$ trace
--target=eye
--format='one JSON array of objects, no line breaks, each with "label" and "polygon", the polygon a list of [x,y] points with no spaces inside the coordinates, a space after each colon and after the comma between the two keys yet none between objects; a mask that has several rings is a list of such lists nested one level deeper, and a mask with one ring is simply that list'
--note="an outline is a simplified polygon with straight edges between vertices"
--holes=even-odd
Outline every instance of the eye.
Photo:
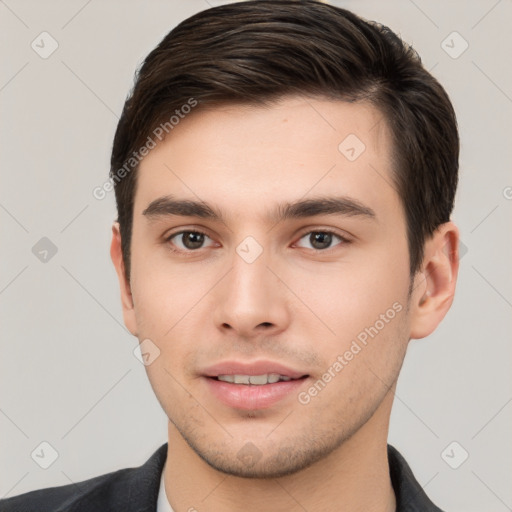
[{"label": "eye", "polygon": [[[186,230],[171,234],[165,240],[178,247],[177,251],[186,252],[195,251],[193,250],[201,249],[206,237],[207,238],[210,239],[205,233],[198,231],[190,230]],[[176,239],[176,242],[171,240]]]},{"label": "eye", "polygon": [[312,250],[323,250],[331,248],[332,241],[335,237],[343,243],[349,243],[349,240],[331,231],[327,230],[320,230],[318,231],[311,231],[302,236],[299,240],[307,239],[312,246]]}]

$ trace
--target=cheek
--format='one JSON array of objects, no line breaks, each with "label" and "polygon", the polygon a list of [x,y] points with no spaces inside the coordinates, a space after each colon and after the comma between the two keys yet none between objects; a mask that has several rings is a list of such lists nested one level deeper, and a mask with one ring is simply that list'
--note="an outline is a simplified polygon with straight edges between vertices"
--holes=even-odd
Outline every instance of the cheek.
[{"label": "cheek", "polygon": [[324,266],[318,266],[315,272],[305,272],[301,269],[291,271],[288,278],[290,282],[302,283],[296,289],[299,297],[323,323],[330,331],[325,330],[328,339],[344,342],[378,321],[381,315],[394,319],[398,309],[405,309],[409,284],[408,265],[404,264],[398,265],[394,262],[400,258],[384,254],[379,257],[363,255],[352,260],[348,259],[343,262]]},{"label": "cheek", "polygon": [[[334,271],[325,269],[307,280],[302,288],[304,300],[319,317],[328,330],[318,323],[324,333],[317,337],[318,343],[315,347],[327,365],[325,370],[340,376],[332,388],[347,394],[347,398],[356,402],[358,393],[368,393],[380,397],[396,377],[402,363],[408,341],[408,319],[407,306],[409,282],[407,250],[398,251],[364,256],[338,266]],[[304,332],[310,333],[313,325],[305,319],[300,321]],[[331,367],[338,361],[336,368]],[[394,261],[401,261],[401,266]]]},{"label": "cheek", "polygon": [[336,345],[332,344],[326,350],[331,352],[323,358],[328,362],[323,374],[318,376],[313,386],[320,390],[325,387],[325,391],[318,392],[315,402],[319,407],[334,407],[333,415],[345,414],[348,409],[357,415],[364,414],[378,405],[397,379],[405,354],[408,339],[406,334],[407,318],[406,307],[401,308],[395,304],[395,308],[390,308],[385,314],[385,320],[379,319],[362,323],[363,328],[353,329],[358,332],[353,336],[340,336]]},{"label": "cheek", "polygon": [[[134,299],[137,325],[140,340],[148,339],[156,345],[159,355],[155,362],[145,368],[153,387],[159,390],[158,394],[168,398],[181,393],[179,383],[183,381],[187,369],[192,367],[191,363],[201,345],[200,341],[206,339],[205,306],[208,302],[207,296],[215,281],[203,272],[189,270],[182,266],[157,265],[146,260],[144,266],[135,267],[132,291]],[[182,399],[188,400],[185,394]]]},{"label": "cheek", "polygon": [[189,265],[172,265],[161,259],[142,258],[134,263],[132,273],[132,291],[139,330],[143,333],[148,331],[160,338],[172,335],[172,330],[184,318],[189,321],[194,315],[194,311],[200,299],[205,297],[215,281],[211,272]]}]

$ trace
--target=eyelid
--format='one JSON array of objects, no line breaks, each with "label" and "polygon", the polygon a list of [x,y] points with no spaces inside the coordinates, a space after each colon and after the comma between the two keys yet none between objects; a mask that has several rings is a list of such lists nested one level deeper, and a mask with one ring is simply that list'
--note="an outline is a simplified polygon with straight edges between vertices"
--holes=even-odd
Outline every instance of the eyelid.
[{"label": "eyelid", "polygon": [[[332,228],[322,227],[312,227],[310,226],[303,229],[294,243],[293,246],[308,234],[317,233],[327,233],[338,237],[341,241],[340,243],[332,247],[325,249],[309,249],[317,253],[328,252],[336,247],[335,246],[348,244],[352,242],[351,237],[340,233]],[[213,239],[206,231],[195,228],[185,228],[181,227],[178,231],[174,231],[169,234],[164,235],[164,239],[166,243],[170,243],[172,238],[185,233],[194,233],[203,235],[213,241]],[[170,249],[174,252],[185,254],[193,254],[209,247],[201,247],[195,250],[185,250],[177,248]]]},{"label": "eyelid", "polygon": [[309,226],[302,229],[299,233],[298,237],[301,238],[307,234],[319,232],[325,233],[329,233],[337,236],[346,241],[352,241],[354,237],[347,232],[339,230],[335,228],[324,226],[325,227],[319,226]]},{"label": "eyelid", "polygon": [[180,228],[176,231],[173,231],[163,236],[164,240],[168,241],[172,238],[180,234],[193,232],[194,233],[200,234],[210,237],[207,232],[196,228]]},{"label": "eyelid", "polygon": [[[168,234],[164,235],[164,242],[171,242],[171,239],[179,235],[186,233],[193,233],[203,235],[213,241],[213,237],[209,236],[207,232],[196,228],[186,228],[184,229],[182,228],[177,231],[172,232]],[[174,249],[178,252],[187,252],[191,253],[193,252],[197,252],[205,247],[201,247],[200,249],[194,250],[187,250],[185,251],[181,249]]]},{"label": "eyelid", "polygon": [[342,234],[335,230],[331,228],[314,227],[312,228],[310,227],[298,235],[297,242],[293,242],[295,246],[302,238],[313,233],[327,233],[338,237],[341,241],[340,243],[326,249],[309,249],[315,252],[321,253],[325,252],[326,253],[334,249],[338,246],[346,245],[352,242],[352,240],[349,236]]}]

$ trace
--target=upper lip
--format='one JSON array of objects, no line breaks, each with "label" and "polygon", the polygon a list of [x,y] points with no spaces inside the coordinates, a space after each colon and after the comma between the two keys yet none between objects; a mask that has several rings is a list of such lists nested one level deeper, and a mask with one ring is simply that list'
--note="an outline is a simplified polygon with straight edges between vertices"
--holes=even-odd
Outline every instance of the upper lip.
[{"label": "upper lip", "polygon": [[251,362],[229,361],[224,361],[208,367],[201,372],[204,376],[211,377],[217,377],[220,375],[243,375],[254,376],[268,374],[277,374],[294,379],[298,379],[308,374],[304,372],[290,368],[280,363],[262,360]]}]

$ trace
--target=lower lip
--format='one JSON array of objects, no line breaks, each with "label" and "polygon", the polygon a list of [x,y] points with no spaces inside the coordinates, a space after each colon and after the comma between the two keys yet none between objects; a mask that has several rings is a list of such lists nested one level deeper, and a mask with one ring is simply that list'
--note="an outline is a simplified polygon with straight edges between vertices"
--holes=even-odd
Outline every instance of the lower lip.
[{"label": "lower lip", "polygon": [[252,410],[269,408],[299,389],[303,385],[306,378],[287,381],[280,381],[275,383],[262,385],[246,385],[229,383],[211,378],[206,378],[207,384],[212,393],[222,402],[230,407],[243,410]]}]

